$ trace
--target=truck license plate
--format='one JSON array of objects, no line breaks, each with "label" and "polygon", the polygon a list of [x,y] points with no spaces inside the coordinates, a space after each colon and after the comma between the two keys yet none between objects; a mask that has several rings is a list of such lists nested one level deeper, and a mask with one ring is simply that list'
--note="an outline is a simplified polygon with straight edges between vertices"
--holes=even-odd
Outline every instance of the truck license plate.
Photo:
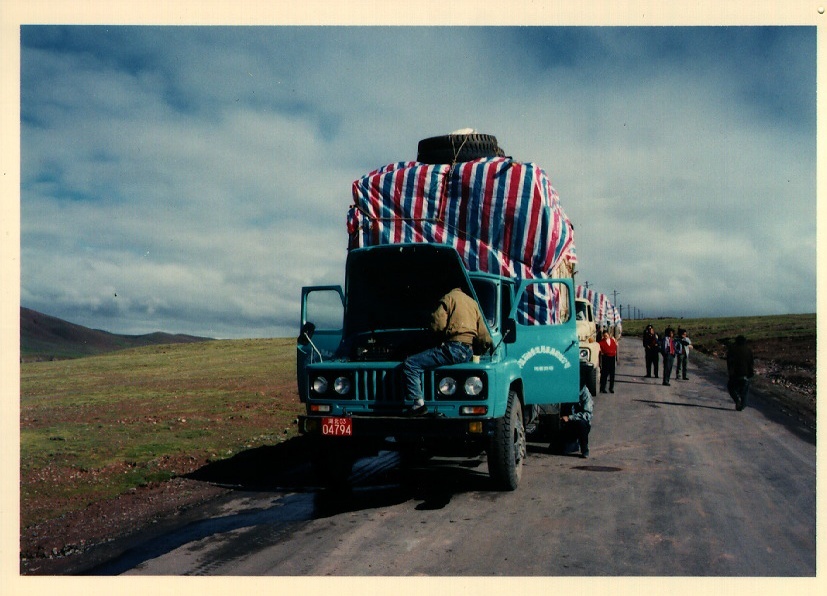
[{"label": "truck license plate", "polygon": [[352,419],[347,417],[326,417],[322,419],[322,435],[333,436],[352,436]]}]

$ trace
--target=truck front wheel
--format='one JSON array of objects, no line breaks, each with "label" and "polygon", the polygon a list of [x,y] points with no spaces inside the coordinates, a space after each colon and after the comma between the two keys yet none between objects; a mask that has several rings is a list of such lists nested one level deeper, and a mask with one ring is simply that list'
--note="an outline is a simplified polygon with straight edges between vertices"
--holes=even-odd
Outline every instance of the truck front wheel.
[{"label": "truck front wheel", "polygon": [[521,477],[523,463],[526,456],[526,438],[523,423],[521,403],[515,391],[510,391],[505,416],[496,422],[495,432],[489,449],[488,458],[489,474],[497,488],[501,490],[515,490],[519,484]]},{"label": "truck front wheel", "polygon": [[581,377],[580,384],[581,388],[585,385],[593,397],[597,395],[597,388],[599,372],[597,368],[591,364],[581,364]]}]

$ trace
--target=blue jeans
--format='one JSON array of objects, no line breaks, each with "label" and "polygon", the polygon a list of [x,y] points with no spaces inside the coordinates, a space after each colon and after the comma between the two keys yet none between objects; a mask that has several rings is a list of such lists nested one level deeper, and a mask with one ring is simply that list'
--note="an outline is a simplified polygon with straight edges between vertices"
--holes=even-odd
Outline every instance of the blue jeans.
[{"label": "blue jeans", "polygon": [[676,356],[676,379],[680,378],[682,373],[683,379],[687,379],[687,366],[688,358],[686,354]]},{"label": "blue jeans", "polygon": [[471,361],[473,353],[472,347],[461,342],[447,341],[435,347],[410,356],[403,362],[403,371],[406,382],[406,399],[424,400],[424,395],[422,383],[422,378],[424,371],[440,366]]},{"label": "blue jeans", "polygon": [[671,355],[663,354],[663,383],[668,385],[673,367],[675,356]]}]

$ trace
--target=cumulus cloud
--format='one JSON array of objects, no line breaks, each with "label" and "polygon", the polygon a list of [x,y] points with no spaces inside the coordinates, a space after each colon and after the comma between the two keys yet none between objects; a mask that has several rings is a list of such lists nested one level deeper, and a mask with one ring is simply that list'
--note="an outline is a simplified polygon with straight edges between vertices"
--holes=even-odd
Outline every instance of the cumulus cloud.
[{"label": "cumulus cloud", "polygon": [[515,158],[536,162],[548,171],[576,228],[579,279],[647,315],[707,316],[815,311],[815,30],[811,28],[549,28],[65,27],[23,26],[21,53],[21,300],[23,305],[85,325],[121,333],[143,333],[159,330],[223,337],[295,336],[301,285],[341,282],[346,243],[344,220],[353,179],[385,163],[415,158],[417,140],[466,126],[494,134]]}]

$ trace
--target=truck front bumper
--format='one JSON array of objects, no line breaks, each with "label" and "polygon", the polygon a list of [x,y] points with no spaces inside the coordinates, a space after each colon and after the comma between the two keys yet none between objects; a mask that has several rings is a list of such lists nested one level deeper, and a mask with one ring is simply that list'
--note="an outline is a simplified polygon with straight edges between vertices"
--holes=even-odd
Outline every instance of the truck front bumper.
[{"label": "truck front bumper", "polygon": [[[494,435],[495,420],[490,418],[451,418],[435,415],[427,415],[419,417],[393,416],[365,416],[353,415],[346,417],[350,422],[352,434],[341,437],[332,436],[330,440],[351,438],[356,441],[369,440],[385,440],[391,437],[399,442],[432,441],[470,441],[486,439]],[[302,415],[298,417],[299,433],[310,435],[325,436],[322,432],[322,420],[328,416]]]}]

